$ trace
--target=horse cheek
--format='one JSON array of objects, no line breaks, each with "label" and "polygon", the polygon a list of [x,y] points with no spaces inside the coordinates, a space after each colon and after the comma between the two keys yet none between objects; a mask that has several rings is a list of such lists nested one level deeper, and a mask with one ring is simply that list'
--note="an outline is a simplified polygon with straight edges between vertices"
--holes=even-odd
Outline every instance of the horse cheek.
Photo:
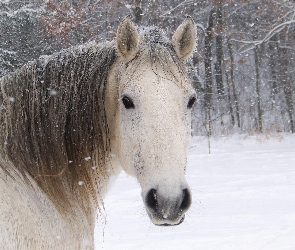
[{"label": "horse cheek", "polygon": [[119,152],[120,158],[120,162],[123,169],[126,173],[132,176],[136,176],[137,174],[136,169],[134,166],[134,155],[136,151],[137,153],[138,143],[137,144],[138,139],[137,132],[134,124],[134,120],[130,115],[123,111],[121,114],[121,118],[119,126],[120,126],[120,154]]}]

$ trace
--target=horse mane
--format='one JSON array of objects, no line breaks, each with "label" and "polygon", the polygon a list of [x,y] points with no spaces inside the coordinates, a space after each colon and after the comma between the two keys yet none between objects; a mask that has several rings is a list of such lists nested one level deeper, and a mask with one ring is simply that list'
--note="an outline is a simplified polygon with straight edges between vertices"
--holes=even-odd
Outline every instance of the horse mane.
[{"label": "horse mane", "polygon": [[[110,149],[105,107],[105,94],[108,75],[110,69],[117,57],[116,49],[112,41],[103,45],[92,43],[71,48],[52,55],[42,57],[35,61],[28,63],[18,70],[0,79],[1,90],[0,95],[0,155],[7,161],[12,162],[18,172],[25,176],[27,180],[34,179],[44,192],[48,195],[59,210],[68,212],[74,205],[71,198],[73,194],[86,211],[90,209],[89,202],[98,205],[98,191],[96,186],[108,176],[105,166]],[[9,172],[6,165],[2,163],[1,168]]]}]

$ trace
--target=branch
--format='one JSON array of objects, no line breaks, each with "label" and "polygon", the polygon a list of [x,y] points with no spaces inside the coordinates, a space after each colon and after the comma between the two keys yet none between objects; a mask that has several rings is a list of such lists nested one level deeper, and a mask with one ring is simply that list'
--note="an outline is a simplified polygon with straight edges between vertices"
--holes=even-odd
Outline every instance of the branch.
[{"label": "branch", "polygon": [[191,0],[186,0],[184,1],[173,8],[163,13],[160,17],[165,17],[165,15],[170,14],[171,14],[171,12],[180,7],[183,5],[192,3],[195,1]]},{"label": "branch", "polygon": [[205,27],[201,24],[198,23],[194,25],[198,28],[200,28],[205,34],[206,30]]},{"label": "branch", "polygon": [[268,32],[264,38],[260,40],[254,41],[245,41],[237,40],[233,39],[233,41],[239,42],[244,44],[247,45],[252,45],[250,48],[246,49],[239,53],[243,54],[253,49],[257,46],[262,44],[262,43],[266,42],[270,39],[276,34],[280,32],[282,30],[287,26],[292,24],[295,23],[295,20],[291,20],[286,22],[285,22],[278,25]]},{"label": "branch", "polygon": [[225,17],[225,19],[227,19],[238,11],[244,7],[248,5],[248,3],[242,5],[241,6],[234,10]]}]

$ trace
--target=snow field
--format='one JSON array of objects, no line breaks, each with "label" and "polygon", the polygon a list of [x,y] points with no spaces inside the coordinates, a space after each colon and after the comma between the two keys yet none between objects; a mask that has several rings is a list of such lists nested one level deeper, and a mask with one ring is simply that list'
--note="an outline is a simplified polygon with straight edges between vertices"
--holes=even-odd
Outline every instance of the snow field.
[{"label": "snow field", "polygon": [[153,225],[146,214],[140,194],[141,190],[135,179],[122,173],[114,183],[107,196],[104,203],[105,210],[98,217],[95,239],[97,249],[109,250],[114,249],[180,249],[221,250],[242,249],[295,250],[295,135],[287,134],[272,134],[274,135],[246,136],[237,135],[227,138],[211,139],[211,154],[208,154],[208,142],[206,137],[194,137],[188,155],[187,178],[192,190],[193,202],[191,209],[187,212],[186,219],[181,225],[174,227],[158,227]]}]

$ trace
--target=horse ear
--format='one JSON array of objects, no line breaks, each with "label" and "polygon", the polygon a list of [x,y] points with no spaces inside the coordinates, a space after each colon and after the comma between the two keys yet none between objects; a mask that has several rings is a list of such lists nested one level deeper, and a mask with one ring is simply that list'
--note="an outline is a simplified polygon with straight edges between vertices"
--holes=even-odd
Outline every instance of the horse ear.
[{"label": "horse ear", "polygon": [[191,17],[188,16],[183,22],[176,30],[173,36],[172,37],[172,44],[179,58],[185,60],[189,58],[193,52],[196,44],[196,28],[194,22]]},{"label": "horse ear", "polygon": [[122,22],[119,26],[117,33],[117,49],[120,55],[127,61],[129,61],[133,59],[138,51],[139,35],[130,18],[130,16],[127,16]]}]

